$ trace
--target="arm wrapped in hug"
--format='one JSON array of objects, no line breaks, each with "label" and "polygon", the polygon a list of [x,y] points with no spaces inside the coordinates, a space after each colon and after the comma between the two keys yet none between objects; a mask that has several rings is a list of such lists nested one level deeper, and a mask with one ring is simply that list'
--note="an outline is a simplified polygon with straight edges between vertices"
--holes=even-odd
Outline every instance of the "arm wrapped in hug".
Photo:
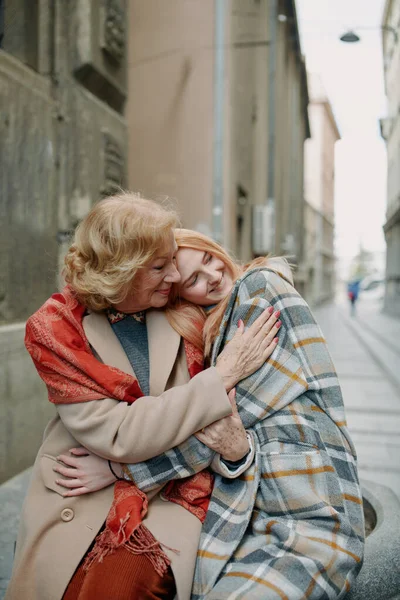
[{"label": "arm wrapped in hug", "polygon": [[217,597],[227,597],[234,592],[245,597],[289,598],[299,600],[305,597],[314,600],[341,598],[348,590],[362,564],[364,537],[362,499],[357,474],[355,450],[347,432],[342,397],[337,377],[322,334],[309,308],[290,283],[273,271],[262,269],[248,273],[235,286],[213,352],[213,361],[235,333],[237,320],[242,318],[247,326],[269,305],[280,310],[282,324],[277,348],[264,366],[237,386],[236,396],[239,412],[246,429],[250,428],[256,443],[255,463],[244,476],[227,484],[217,475],[201,538],[192,597],[199,600],[211,592]]},{"label": "arm wrapped in hug", "polygon": [[215,454],[215,453],[199,441],[193,435],[188,440],[160,455],[146,461],[134,464],[128,464],[124,466],[124,472],[128,480],[132,480],[139,489],[145,492],[151,491],[159,486],[172,480],[181,479],[191,476],[210,466]]},{"label": "arm wrapped in hug", "polygon": [[235,464],[223,460],[220,455],[206,446],[192,435],[188,440],[176,447],[158,456],[143,462],[134,464],[126,464],[123,469],[127,479],[132,480],[139,489],[145,492],[151,491],[161,485],[173,480],[182,479],[193,475],[210,466],[215,473],[227,478],[234,478],[240,476],[250,465],[254,458],[254,446],[250,435],[249,443],[250,451],[244,459]]}]

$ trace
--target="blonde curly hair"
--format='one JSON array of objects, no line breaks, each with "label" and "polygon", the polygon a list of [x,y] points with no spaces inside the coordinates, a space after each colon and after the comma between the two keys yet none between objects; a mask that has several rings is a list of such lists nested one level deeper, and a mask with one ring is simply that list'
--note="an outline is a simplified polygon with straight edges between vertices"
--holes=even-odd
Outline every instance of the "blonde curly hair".
[{"label": "blonde curly hair", "polygon": [[73,243],[66,254],[63,275],[80,302],[93,311],[100,311],[125,300],[138,270],[151,261],[155,254],[168,243],[173,229],[178,223],[178,218],[175,212],[153,201],[141,197],[140,194],[127,192],[106,198],[96,203],[88,214],[77,227]]}]

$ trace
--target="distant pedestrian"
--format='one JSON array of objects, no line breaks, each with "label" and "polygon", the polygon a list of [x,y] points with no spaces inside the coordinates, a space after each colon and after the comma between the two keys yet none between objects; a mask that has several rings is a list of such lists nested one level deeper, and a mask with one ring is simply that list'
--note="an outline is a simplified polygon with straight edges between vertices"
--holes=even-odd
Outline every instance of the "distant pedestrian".
[{"label": "distant pedestrian", "polygon": [[349,281],[347,289],[348,293],[348,297],[350,301],[351,309],[350,307],[351,316],[355,316],[356,312],[356,303],[358,299],[360,288],[360,280],[354,280],[350,282]]}]

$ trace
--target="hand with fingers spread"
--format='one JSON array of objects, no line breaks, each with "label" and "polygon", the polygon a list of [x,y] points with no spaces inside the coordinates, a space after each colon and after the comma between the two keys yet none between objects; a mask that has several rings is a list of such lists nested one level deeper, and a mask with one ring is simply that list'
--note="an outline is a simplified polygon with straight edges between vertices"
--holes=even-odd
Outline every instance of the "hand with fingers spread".
[{"label": "hand with fingers spread", "polygon": [[228,395],[232,408],[232,415],[221,419],[211,424],[195,434],[195,437],[211,449],[220,454],[224,460],[235,462],[243,458],[249,452],[249,441],[238,412],[235,400],[235,390],[233,389]]},{"label": "hand with fingers spread", "polygon": [[[96,491],[115,483],[116,478],[109,467],[108,461],[88,451],[86,448],[80,447],[70,449],[70,454],[62,454],[57,457],[58,462],[52,469],[64,477],[56,479],[56,483],[68,489],[62,496],[67,497],[77,496]],[[117,463],[111,463],[113,470],[118,477],[122,474],[121,466]]]},{"label": "hand with fingers spread", "polygon": [[282,323],[278,319],[281,311],[274,311],[273,307],[269,307],[257,318],[251,326],[245,329],[243,321],[239,321],[237,331],[232,339],[219,356],[217,360],[216,367],[223,379],[226,390],[230,391],[238,382],[247,377],[259,369],[266,361],[272,353],[275,348],[278,341],[277,334]]}]

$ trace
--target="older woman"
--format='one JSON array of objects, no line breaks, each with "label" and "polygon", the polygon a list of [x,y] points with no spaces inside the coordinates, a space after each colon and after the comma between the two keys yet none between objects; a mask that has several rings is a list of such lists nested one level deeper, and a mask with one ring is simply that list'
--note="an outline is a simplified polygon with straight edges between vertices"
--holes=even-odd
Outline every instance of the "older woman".
[{"label": "older woman", "polygon": [[277,327],[270,329],[276,320],[266,310],[249,331],[239,333],[213,367],[203,370],[202,356],[190,340],[184,340],[170,325],[161,309],[166,305],[171,288],[180,278],[175,265],[176,244],[173,233],[176,216],[153,202],[128,194],[103,200],[95,206],[77,229],[74,243],[66,256],[65,276],[68,286],[49,300],[27,322],[26,345],[56,407],[56,415],[47,428],[33,470],[32,480],[23,509],[12,578],[6,596],[7,600],[22,600],[162,598],[189,598],[201,523],[206,513],[212,486],[212,478],[209,471],[171,487],[162,501],[156,488],[148,496],[124,480],[88,496],[63,498],[64,489],[54,482],[54,467],[60,454],[79,444],[110,461],[132,463],[148,460],[181,444],[194,433],[216,421],[220,440],[215,468],[235,476],[240,470],[235,462],[249,454],[249,444],[244,428],[235,416],[227,393],[244,377],[255,371],[272,352]]},{"label": "older woman", "polygon": [[[217,473],[200,541],[192,595],[193,600],[233,598],[304,599],[320,600],[341,598],[346,594],[362,564],[364,535],[362,501],[357,472],[355,449],[347,431],[340,387],[323,337],[307,305],[294,289],[290,270],[285,263],[276,259],[259,259],[243,270],[212,240],[195,232],[179,230],[175,234],[178,245],[177,264],[182,279],[177,285],[179,295],[169,310],[169,318],[176,328],[195,344],[199,343],[199,331],[191,327],[193,320],[203,319],[205,352],[213,364],[237,331],[237,322],[241,319],[249,326],[265,308],[279,309],[282,325],[278,343],[270,359],[254,374],[241,381],[236,391],[239,414],[255,445],[254,461],[242,477],[229,481]],[[144,463],[127,465],[123,470],[139,488],[147,492],[167,479],[185,477],[194,464],[190,453],[199,451],[192,440],[190,448],[181,447]],[[88,465],[95,464],[100,470],[100,462],[95,456],[86,456],[73,464],[86,479],[86,488],[96,485]],[[215,441],[207,426],[197,437],[211,447]],[[69,487],[77,487],[72,481],[59,481]]]}]

